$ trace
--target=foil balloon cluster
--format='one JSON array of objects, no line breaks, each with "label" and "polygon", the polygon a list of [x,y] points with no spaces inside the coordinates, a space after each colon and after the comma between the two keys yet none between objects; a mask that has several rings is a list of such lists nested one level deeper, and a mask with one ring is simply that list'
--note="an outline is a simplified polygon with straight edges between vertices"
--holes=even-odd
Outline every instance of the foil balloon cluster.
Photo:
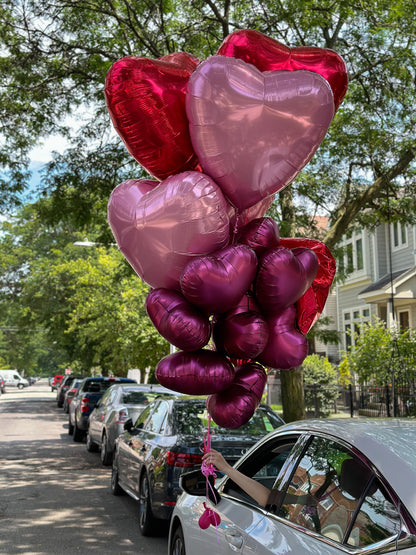
[{"label": "foil balloon cluster", "polygon": [[255,31],[236,31],[224,40],[217,54],[201,62],[188,53],[175,53],[157,60],[135,57],[121,58],[108,70],[104,94],[112,121],[130,153],[155,179],[131,179],[120,184],[111,194],[108,205],[108,219],[119,248],[139,276],[152,287],[145,304],[149,315],[158,332],[180,350],[160,360],[155,372],[160,383],[183,393],[209,395],[206,406],[215,422],[227,428],[239,427],[250,418],[260,401],[266,381],[265,367],[288,369],[300,364],[308,352],[305,335],[322,311],[335,271],[335,262],[325,245],[313,239],[281,239],[276,222],[264,216],[275,195],[290,183],[310,160],[322,141],[348,86],[344,61],[332,50],[313,48],[289,48]]}]

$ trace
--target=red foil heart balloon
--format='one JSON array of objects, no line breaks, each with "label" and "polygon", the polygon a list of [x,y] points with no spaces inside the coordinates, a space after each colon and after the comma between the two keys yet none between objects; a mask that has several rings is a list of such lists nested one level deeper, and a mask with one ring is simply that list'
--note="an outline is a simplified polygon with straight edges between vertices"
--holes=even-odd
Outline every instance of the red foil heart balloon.
[{"label": "red foil heart balloon", "polygon": [[261,71],[296,70],[306,70],[318,73],[328,81],[333,92],[335,109],[337,109],[345,96],[348,86],[348,76],[344,60],[334,50],[312,47],[300,47],[290,48],[275,40],[257,31],[251,30],[240,30],[228,35],[218,50],[218,54],[243,60],[254,65]]},{"label": "red foil heart balloon", "polygon": [[171,175],[197,168],[198,162],[190,140],[188,124],[185,109],[185,97],[188,80],[198,63],[197,58],[185,53],[176,53],[156,60],[140,57],[126,57],[116,61],[107,73],[105,87],[105,96],[108,108],[114,127],[124,142],[130,154],[152,175],[161,180]]},{"label": "red foil heart balloon", "polygon": [[108,219],[119,248],[135,271],[141,278],[154,288],[180,289],[179,280],[182,272],[189,261],[217,250],[228,244],[230,235],[228,211],[228,205],[221,191],[211,178],[199,172],[185,172],[168,178],[161,183],[136,180],[130,180],[121,184],[113,190],[108,203]]},{"label": "red foil heart balloon", "polygon": [[254,394],[247,391],[245,387],[237,384],[233,384],[226,390],[216,394],[210,395],[207,399],[207,408],[209,413],[216,424],[225,428],[234,429],[241,427],[248,422],[256,410],[259,404],[258,400]]},{"label": "red foil heart balloon", "polygon": [[225,390],[230,386],[234,378],[234,369],[230,362],[223,356],[214,351],[206,350],[200,350],[195,352],[185,352],[181,351],[169,355],[160,360],[156,367],[155,374],[159,383],[169,389],[186,394],[195,395],[204,395],[211,394]]},{"label": "red foil heart balloon", "polygon": [[181,289],[186,299],[193,304],[200,307],[209,313],[222,313],[227,311],[235,305],[249,288],[256,274],[257,266],[257,258],[255,252],[247,246],[241,245],[232,245],[212,254],[197,258],[188,263],[181,277]]},{"label": "red foil heart balloon", "polygon": [[297,312],[298,326],[302,334],[306,334],[318,319],[325,305],[336,271],[336,264],[335,260],[327,246],[323,243],[317,240],[308,238],[281,238],[281,245],[290,249],[295,249],[299,247],[305,247],[313,251],[318,258],[319,266],[316,276],[311,286],[297,302]]},{"label": "red foil heart balloon", "polygon": [[260,261],[255,287],[256,298],[265,314],[273,314],[280,311],[296,302],[305,293],[312,283],[317,273],[318,267],[318,259],[311,249],[306,259],[306,254],[302,251],[302,257],[297,257],[293,251],[281,246],[266,253]]},{"label": "red foil heart balloon", "polygon": [[327,81],[318,74],[307,71],[274,71],[262,73],[252,65],[237,59],[213,55],[198,66],[189,79],[186,106],[192,143],[203,170],[215,180],[231,203],[240,210],[246,209],[287,186],[310,160],[324,138],[334,113],[333,95]]},{"label": "red foil heart balloon", "polygon": [[178,292],[162,288],[151,290],[146,299],[146,310],[155,327],[162,336],[179,349],[186,351],[195,351],[205,346],[209,342],[211,331],[209,319],[192,305]]},{"label": "red foil heart balloon", "polygon": [[267,321],[269,328],[269,341],[262,353],[255,359],[267,367],[278,369],[289,369],[301,365],[308,353],[308,342],[305,336],[300,333],[296,326],[296,307],[292,305],[283,310],[280,314],[274,315],[268,318]]}]

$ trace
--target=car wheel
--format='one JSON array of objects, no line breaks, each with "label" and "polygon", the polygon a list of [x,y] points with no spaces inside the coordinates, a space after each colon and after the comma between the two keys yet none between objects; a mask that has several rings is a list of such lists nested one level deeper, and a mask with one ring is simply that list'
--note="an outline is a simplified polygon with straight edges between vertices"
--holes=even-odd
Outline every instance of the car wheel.
[{"label": "car wheel", "polygon": [[98,450],[98,445],[93,441],[92,440],[89,431],[87,432],[86,441],[86,447],[87,451],[92,452],[97,452]]},{"label": "car wheel", "polygon": [[74,433],[74,427],[71,422],[70,418],[69,417],[68,424],[68,434],[71,435]]},{"label": "car wheel", "polygon": [[68,414],[69,412],[67,403],[64,403],[63,409],[64,413]]},{"label": "car wheel", "polygon": [[143,536],[151,536],[155,530],[156,520],[152,513],[150,497],[150,492],[149,481],[146,473],[141,478],[140,486],[139,505],[139,527],[141,532]]},{"label": "car wheel", "polygon": [[75,419],[75,421],[73,435],[73,440],[76,442],[81,442],[84,436],[84,432],[78,428],[76,421]]},{"label": "car wheel", "polygon": [[18,384],[18,389],[23,389],[24,385],[23,387],[23,384]]},{"label": "car wheel", "polygon": [[101,452],[100,456],[102,464],[105,466],[109,466],[112,462],[113,456],[111,451],[109,451],[108,441],[106,433],[104,433],[102,439],[101,448]]},{"label": "car wheel", "polygon": [[113,466],[112,470],[111,479],[111,491],[113,495],[117,496],[124,495],[125,493],[123,489],[121,487],[119,483],[118,474],[118,470],[116,466]]},{"label": "car wheel", "polygon": [[175,530],[173,534],[171,543],[169,547],[169,555],[186,555],[186,553],[182,529],[180,525],[178,525]]}]

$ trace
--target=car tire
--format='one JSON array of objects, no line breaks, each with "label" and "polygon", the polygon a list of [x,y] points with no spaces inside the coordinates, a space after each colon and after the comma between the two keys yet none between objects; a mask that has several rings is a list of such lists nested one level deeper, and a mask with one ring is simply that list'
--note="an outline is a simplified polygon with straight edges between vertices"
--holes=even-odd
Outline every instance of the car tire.
[{"label": "car tire", "polygon": [[88,430],[86,437],[86,447],[87,451],[92,452],[97,452],[98,450],[98,445],[93,441],[92,440],[90,434]]},{"label": "car tire", "polygon": [[78,428],[76,421],[75,419],[75,421],[73,434],[73,438],[74,442],[80,442],[82,441],[84,436],[84,432]]},{"label": "car tire", "polygon": [[100,455],[101,461],[104,466],[108,466],[112,464],[113,455],[111,451],[109,451],[108,441],[106,433],[104,432],[102,439],[101,446],[101,450]]},{"label": "car tire", "polygon": [[69,417],[68,424],[68,434],[71,435],[74,433],[74,427],[72,423],[71,422],[70,418]]},{"label": "car tire", "polygon": [[143,474],[140,482],[139,507],[139,528],[143,536],[152,536],[155,532],[156,525],[157,521],[154,516],[152,510],[151,506],[150,491],[149,482],[147,474]]},{"label": "car tire", "polygon": [[120,496],[125,494],[124,490],[122,488],[119,483],[118,476],[118,470],[116,466],[113,466],[112,470],[111,479],[111,493],[116,496]]},{"label": "car tire", "polygon": [[68,414],[69,413],[68,404],[66,403],[64,403],[63,410],[65,414]]},{"label": "car tire", "polygon": [[171,542],[169,548],[169,555],[186,555],[185,545],[184,540],[183,533],[182,529],[180,525],[178,525],[173,533]]},{"label": "car tire", "polygon": [[23,389],[24,388],[23,384],[18,384],[18,389]]}]

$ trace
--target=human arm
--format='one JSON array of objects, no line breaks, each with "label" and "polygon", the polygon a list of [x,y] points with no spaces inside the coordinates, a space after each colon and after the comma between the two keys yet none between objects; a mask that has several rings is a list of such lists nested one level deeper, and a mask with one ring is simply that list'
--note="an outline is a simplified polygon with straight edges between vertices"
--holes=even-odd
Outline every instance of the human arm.
[{"label": "human arm", "polygon": [[270,493],[269,489],[253,479],[248,477],[227,463],[221,453],[213,449],[212,449],[203,456],[203,461],[207,464],[212,463],[217,470],[225,474],[239,486],[260,505],[264,507],[267,505]]}]

